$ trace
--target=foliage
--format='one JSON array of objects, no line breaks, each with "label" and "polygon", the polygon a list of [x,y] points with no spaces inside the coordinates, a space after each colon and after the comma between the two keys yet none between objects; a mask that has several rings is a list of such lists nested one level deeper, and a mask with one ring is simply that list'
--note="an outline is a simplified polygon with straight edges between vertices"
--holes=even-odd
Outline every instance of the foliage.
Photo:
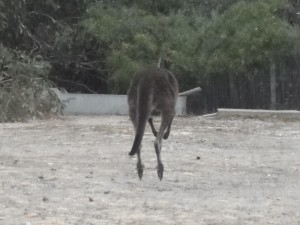
[{"label": "foliage", "polygon": [[[201,84],[207,102],[213,102],[214,107],[219,105],[219,99],[226,99],[231,93],[233,88],[240,89],[235,92],[246,94],[239,79],[245,77],[253,83],[249,84],[253,97],[257,99],[254,87],[259,86],[264,99],[268,98],[268,79],[257,80],[258,74],[268,74],[271,62],[276,63],[277,67],[289,67],[291,71],[281,74],[279,82],[288,82],[285,84],[279,85],[286,96],[298,96],[290,93],[290,83],[294,84],[295,75],[289,78],[289,74],[298,74],[299,48],[299,31],[300,17],[296,14],[299,10],[299,1],[293,0],[205,0],[201,1],[191,0],[72,0],[68,1],[48,0],[44,1],[26,0],[0,0],[0,15],[1,57],[6,59],[5,69],[1,68],[2,75],[8,72],[8,65],[17,65],[18,72],[9,72],[18,85],[12,87],[21,89],[23,83],[18,81],[23,76],[12,76],[11,74],[22,74],[35,80],[41,75],[47,91],[51,80],[58,86],[66,88],[70,92],[99,93],[126,93],[131,78],[140,67],[161,65],[174,71],[179,81],[182,91]],[[8,93],[7,85],[12,83],[1,80],[1,96]],[[235,77],[230,86],[228,84],[229,75],[240,75]],[[43,65],[43,71],[36,71],[35,64]],[[222,106],[232,106],[226,100],[222,100]],[[267,99],[261,105],[268,105]],[[24,81],[24,89],[29,88]]]},{"label": "foliage", "polygon": [[1,109],[0,116],[0,122],[19,121],[33,117],[42,118],[51,114],[56,114],[60,112],[61,108],[60,102],[50,89],[51,85],[47,80],[47,77],[50,67],[49,63],[42,61],[40,57],[31,58],[20,52],[16,51],[0,46],[0,105]]},{"label": "foliage", "polygon": [[[167,15],[162,14],[156,15],[135,7],[127,8],[104,7],[101,3],[99,6],[89,10],[87,18],[83,20],[82,25],[87,33],[95,36],[101,46],[108,46],[105,50],[106,60],[105,58],[106,65],[111,74],[109,81],[111,87],[111,91],[117,93],[125,93],[129,85],[130,79],[138,68],[148,66],[155,66],[161,63],[162,66],[183,72],[191,71],[193,66],[193,45],[197,36],[197,32],[202,25],[203,21],[202,17],[193,17],[185,15],[184,12],[170,13]],[[102,47],[99,51],[104,49]]]},{"label": "foliage", "polygon": [[[192,6],[200,5],[193,1],[177,2],[186,7],[182,11],[171,4],[170,8],[174,11],[159,10],[155,13],[147,5],[152,1],[146,1],[142,3],[138,1],[126,1],[127,7],[105,4],[101,3],[89,9],[86,17],[81,23],[85,32],[95,37],[100,46],[106,46],[106,48],[101,47],[97,50],[105,53],[105,67],[109,70],[108,83],[111,91],[115,93],[125,93],[131,78],[138,68],[148,66],[154,66],[161,60],[162,66],[170,68],[176,72],[181,84],[184,89],[190,88],[198,81],[203,80],[203,76],[213,74],[243,73],[268,66],[270,62],[290,53],[298,37],[297,30],[278,17],[276,13],[283,5],[284,1],[279,0],[273,1],[266,0],[262,1],[226,1],[226,7],[230,7],[222,14],[212,13],[212,18],[206,19],[198,12],[191,10]],[[158,5],[163,3],[157,3],[159,8],[163,8]]]},{"label": "foliage", "polygon": [[295,29],[277,17],[275,13],[280,5],[280,1],[272,1],[272,3],[261,1],[250,3],[241,2],[233,6],[223,14],[214,18],[207,26],[203,35],[199,41],[201,52],[199,59],[203,67],[205,65],[207,73],[244,73],[252,69],[262,68],[270,62],[289,54],[295,44],[297,38]]}]

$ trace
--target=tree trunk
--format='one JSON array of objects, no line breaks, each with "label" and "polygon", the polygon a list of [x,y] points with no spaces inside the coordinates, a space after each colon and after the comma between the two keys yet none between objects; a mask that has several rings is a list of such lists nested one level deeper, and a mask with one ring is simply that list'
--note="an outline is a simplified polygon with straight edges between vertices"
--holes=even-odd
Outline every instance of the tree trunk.
[{"label": "tree trunk", "polygon": [[286,68],[286,62],[282,62],[278,65],[280,66],[279,71],[279,82],[277,82],[278,85],[276,86],[280,87],[279,97],[280,101],[277,100],[277,102],[279,102],[281,110],[282,109],[288,109],[287,106],[288,100],[286,96],[286,92],[285,88],[286,82],[287,73]]},{"label": "tree trunk", "polygon": [[259,102],[257,102],[256,96],[257,96],[256,94],[257,90],[256,86],[255,79],[258,73],[258,71],[256,68],[253,73],[249,75],[249,84],[250,88],[249,93],[250,91],[249,95],[250,101],[249,106],[254,109],[259,108]]},{"label": "tree trunk", "polygon": [[239,107],[238,106],[238,93],[237,88],[235,84],[235,76],[231,74],[230,74],[228,78],[229,78],[229,82],[230,94],[230,107],[235,108]]},{"label": "tree trunk", "polygon": [[270,109],[275,110],[276,108],[276,64],[273,62],[271,62],[270,69]]}]

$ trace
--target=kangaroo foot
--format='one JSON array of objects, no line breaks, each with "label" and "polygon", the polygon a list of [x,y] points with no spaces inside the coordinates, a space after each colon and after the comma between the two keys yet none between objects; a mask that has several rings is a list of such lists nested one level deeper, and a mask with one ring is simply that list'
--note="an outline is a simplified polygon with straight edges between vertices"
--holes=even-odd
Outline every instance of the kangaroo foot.
[{"label": "kangaroo foot", "polygon": [[158,164],[157,169],[157,173],[160,180],[162,180],[163,176],[164,167],[163,164]]},{"label": "kangaroo foot", "polygon": [[169,135],[169,133],[165,133],[163,137],[164,140],[168,139]]}]

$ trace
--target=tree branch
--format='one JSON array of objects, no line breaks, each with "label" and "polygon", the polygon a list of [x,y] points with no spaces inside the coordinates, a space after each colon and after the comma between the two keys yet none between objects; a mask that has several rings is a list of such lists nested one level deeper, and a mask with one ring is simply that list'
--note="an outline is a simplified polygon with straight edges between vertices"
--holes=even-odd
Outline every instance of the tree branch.
[{"label": "tree branch", "polygon": [[92,90],[87,86],[85,84],[79,83],[73,81],[61,79],[62,78],[57,77],[57,78],[59,81],[72,84],[83,87],[84,88],[89,91],[89,92],[93,94],[97,94],[98,93]]},{"label": "tree branch", "polygon": [[53,17],[45,13],[43,13],[35,11],[32,11],[27,14],[30,15],[34,14],[43,16],[49,18],[52,22],[52,23],[56,24],[57,22]]}]

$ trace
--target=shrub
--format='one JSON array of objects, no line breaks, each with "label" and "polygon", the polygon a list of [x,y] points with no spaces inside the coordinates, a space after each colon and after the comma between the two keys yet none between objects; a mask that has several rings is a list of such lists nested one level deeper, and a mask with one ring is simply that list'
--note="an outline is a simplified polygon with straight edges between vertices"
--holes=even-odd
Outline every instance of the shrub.
[{"label": "shrub", "polygon": [[9,49],[0,45],[0,118],[0,122],[6,122],[23,121],[30,118],[44,118],[51,115],[61,113],[62,105],[56,95],[51,90],[52,85],[47,79],[50,68],[50,65],[42,60],[40,56],[31,57],[19,51]]}]

